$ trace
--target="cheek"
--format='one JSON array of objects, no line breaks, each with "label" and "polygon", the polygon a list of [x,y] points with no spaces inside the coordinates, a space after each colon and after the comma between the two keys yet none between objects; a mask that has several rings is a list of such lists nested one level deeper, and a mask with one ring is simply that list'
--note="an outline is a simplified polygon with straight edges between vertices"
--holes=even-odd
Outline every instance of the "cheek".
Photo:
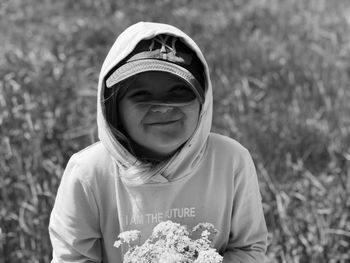
[{"label": "cheek", "polygon": [[190,115],[192,119],[198,119],[200,111],[200,105],[197,101],[196,103],[191,104],[187,107],[184,109],[184,113],[185,112],[189,115]]},{"label": "cheek", "polygon": [[198,102],[196,102],[184,108],[183,111],[186,117],[186,120],[191,129],[193,129],[194,130],[197,126],[198,120],[199,122],[200,106]]},{"label": "cheek", "polygon": [[139,106],[134,105],[134,104],[127,101],[121,101],[118,108],[120,120],[126,132],[130,133],[140,125],[145,113],[147,109],[140,108]]}]

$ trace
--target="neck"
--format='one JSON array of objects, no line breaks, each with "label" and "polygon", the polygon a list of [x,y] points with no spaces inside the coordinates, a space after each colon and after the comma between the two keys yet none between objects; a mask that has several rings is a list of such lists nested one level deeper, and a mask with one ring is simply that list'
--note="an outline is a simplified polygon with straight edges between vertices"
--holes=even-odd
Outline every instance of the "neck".
[{"label": "neck", "polygon": [[150,150],[134,142],[131,142],[131,145],[132,149],[137,157],[142,161],[148,162],[154,164],[158,164],[170,158],[176,151],[165,154],[166,153],[161,153]]}]

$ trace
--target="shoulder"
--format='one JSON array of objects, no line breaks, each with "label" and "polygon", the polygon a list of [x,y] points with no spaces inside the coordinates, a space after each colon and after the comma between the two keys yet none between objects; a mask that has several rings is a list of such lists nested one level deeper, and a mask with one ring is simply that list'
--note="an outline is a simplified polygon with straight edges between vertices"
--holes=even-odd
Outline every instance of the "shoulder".
[{"label": "shoulder", "polygon": [[248,150],[241,144],[236,140],[227,136],[222,135],[215,133],[210,133],[208,142],[211,150],[217,153],[221,153],[227,155],[232,155],[230,154],[237,155],[244,155],[249,154]]},{"label": "shoulder", "polygon": [[91,164],[98,163],[105,160],[109,155],[106,149],[100,141],[90,145],[71,156],[75,158],[75,160],[81,164]]},{"label": "shoulder", "polygon": [[248,149],[236,140],[232,138],[222,135],[215,133],[211,133],[209,136],[207,152],[207,157],[213,161],[214,160],[217,165],[222,166],[233,165],[235,170],[240,170],[244,168],[244,167],[248,165],[250,166],[252,162],[252,158]]},{"label": "shoulder", "polygon": [[113,166],[113,162],[111,157],[106,149],[101,142],[97,142],[89,146],[74,154],[70,159],[67,165],[66,170],[73,170],[73,167],[75,172],[70,176],[74,176],[85,182],[90,182],[96,180],[96,177],[98,177],[100,181],[104,176],[108,175]]}]

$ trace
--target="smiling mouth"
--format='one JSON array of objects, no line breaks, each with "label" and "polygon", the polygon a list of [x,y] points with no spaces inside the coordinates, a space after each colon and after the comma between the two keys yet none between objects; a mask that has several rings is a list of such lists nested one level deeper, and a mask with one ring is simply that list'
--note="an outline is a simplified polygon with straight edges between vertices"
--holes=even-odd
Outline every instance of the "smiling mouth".
[{"label": "smiling mouth", "polygon": [[166,121],[161,121],[157,122],[147,123],[147,125],[153,126],[170,125],[178,122],[180,119],[176,119],[178,120]]}]

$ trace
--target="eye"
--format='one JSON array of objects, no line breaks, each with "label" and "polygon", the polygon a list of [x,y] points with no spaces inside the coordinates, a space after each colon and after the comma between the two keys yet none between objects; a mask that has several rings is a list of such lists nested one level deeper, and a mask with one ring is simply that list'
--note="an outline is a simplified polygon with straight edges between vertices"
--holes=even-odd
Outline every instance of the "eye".
[{"label": "eye", "polygon": [[170,91],[172,95],[173,96],[178,97],[183,99],[181,100],[189,101],[195,99],[196,96],[194,92],[189,87],[181,85],[182,86],[177,86],[171,89]]},{"label": "eye", "polygon": [[132,92],[127,96],[132,99],[144,98],[148,96],[152,95],[149,91],[143,90],[137,90],[139,91]]}]

